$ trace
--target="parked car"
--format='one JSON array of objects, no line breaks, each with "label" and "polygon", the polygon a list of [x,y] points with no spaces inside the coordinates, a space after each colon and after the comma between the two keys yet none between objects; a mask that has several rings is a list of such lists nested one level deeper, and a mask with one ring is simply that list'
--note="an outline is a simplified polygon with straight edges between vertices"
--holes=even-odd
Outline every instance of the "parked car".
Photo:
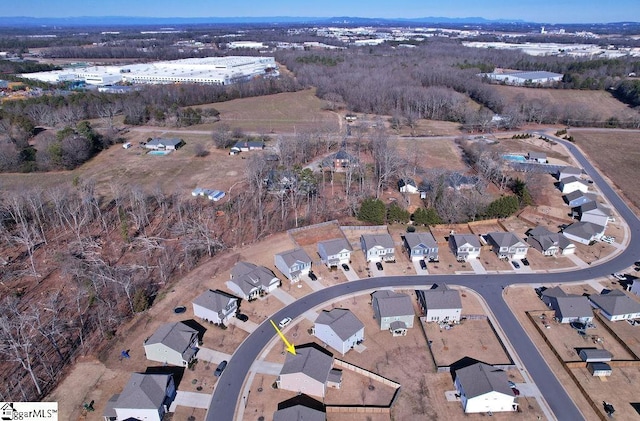
[{"label": "parked car", "polygon": [[350,270],[349,266],[345,263],[344,263],[341,265],[344,271],[348,271]]},{"label": "parked car", "polygon": [[601,239],[602,242],[609,244],[613,244],[615,242],[615,238],[610,236],[602,236]]},{"label": "parked car", "polygon": [[219,377],[222,373],[226,367],[228,363],[226,360],[222,360],[224,361],[220,362],[216,369],[215,368],[214,375],[215,377]]},{"label": "parked car", "polygon": [[383,266],[381,262],[376,262],[376,268],[380,271],[384,270],[383,269]]},{"label": "parked car", "polygon": [[289,324],[290,324],[292,320],[290,317],[287,317],[280,321],[278,325],[281,329],[285,327]]},{"label": "parked car", "polygon": [[515,261],[511,261],[511,263],[515,269],[519,269],[520,267],[520,265]]},{"label": "parked car", "polygon": [[427,265],[425,261],[426,260],[419,260],[421,269],[425,270],[427,269]]},{"label": "parked car", "polygon": [[640,261],[636,261],[635,263],[634,261],[634,265],[640,267]]},{"label": "parked car", "polygon": [[522,260],[521,258],[521,263],[525,266],[529,266],[530,264],[527,258],[523,258]]},{"label": "parked car", "polygon": [[309,278],[313,281],[316,281],[318,279],[316,275],[311,270],[308,274]]},{"label": "parked car", "polygon": [[247,320],[249,319],[248,316],[246,314],[238,313],[236,314],[236,318],[243,322],[249,321]]},{"label": "parked car", "polygon": [[612,276],[618,280],[621,281],[626,281],[627,279],[626,275],[621,273],[613,273]]}]

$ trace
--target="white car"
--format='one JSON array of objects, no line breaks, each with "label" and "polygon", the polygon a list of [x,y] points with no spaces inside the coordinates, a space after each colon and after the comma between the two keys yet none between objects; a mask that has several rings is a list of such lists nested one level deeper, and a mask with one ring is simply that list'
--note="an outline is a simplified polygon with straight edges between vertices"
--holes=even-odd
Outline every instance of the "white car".
[{"label": "white car", "polygon": [[279,328],[281,329],[285,327],[289,324],[290,324],[292,320],[290,317],[286,317],[278,323]]},{"label": "white car", "polygon": [[601,241],[606,243],[609,244],[613,244],[615,242],[615,238],[610,236],[602,236],[601,239]]},{"label": "white car", "polygon": [[613,273],[612,276],[618,280],[622,281],[626,281],[627,279],[626,275],[621,273]]}]

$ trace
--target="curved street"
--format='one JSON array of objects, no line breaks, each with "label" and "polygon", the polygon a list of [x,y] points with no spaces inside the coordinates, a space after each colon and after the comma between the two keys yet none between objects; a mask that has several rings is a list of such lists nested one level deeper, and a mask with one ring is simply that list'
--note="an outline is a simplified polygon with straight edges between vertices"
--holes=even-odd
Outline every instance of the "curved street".
[{"label": "curved street", "polygon": [[[288,316],[295,319],[308,310],[342,296],[382,287],[411,287],[441,283],[464,286],[473,289],[482,296],[490,308],[497,322],[551,409],[558,420],[575,420],[584,418],[507,305],[502,296],[502,286],[517,284],[540,283],[557,283],[582,281],[605,276],[633,265],[640,255],[640,221],[628,206],[606,182],[577,147],[571,143],[545,133],[545,136],[563,144],[579,163],[619,215],[627,223],[630,237],[627,248],[621,253],[608,261],[585,269],[553,273],[467,275],[437,275],[370,278],[336,285],[310,294],[275,313],[271,319],[278,320]],[[215,388],[206,417],[207,421],[232,421],[244,382],[252,365],[276,334],[268,319],[238,347]]]}]

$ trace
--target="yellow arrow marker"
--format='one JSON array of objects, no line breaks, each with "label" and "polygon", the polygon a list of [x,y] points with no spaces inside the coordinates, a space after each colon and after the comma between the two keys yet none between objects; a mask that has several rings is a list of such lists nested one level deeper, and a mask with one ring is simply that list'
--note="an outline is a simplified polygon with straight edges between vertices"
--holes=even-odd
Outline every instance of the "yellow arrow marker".
[{"label": "yellow arrow marker", "polygon": [[280,337],[286,346],[286,350],[294,355],[296,355],[295,346],[287,341],[287,339],[274,322],[273,320],[270,320],[273,326]]}]

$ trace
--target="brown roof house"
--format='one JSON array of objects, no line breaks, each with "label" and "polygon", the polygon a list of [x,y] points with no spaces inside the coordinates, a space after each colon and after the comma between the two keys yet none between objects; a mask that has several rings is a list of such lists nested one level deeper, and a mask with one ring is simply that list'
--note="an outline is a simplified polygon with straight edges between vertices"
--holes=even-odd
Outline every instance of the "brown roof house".
[{"label": "brown roof house", "polygon": [[316,318],[313,330],[315,336],[322,341],[343,355],[355,346],[364,340],[364,324],[349,310],[340,308],[336,308],[329,311],[324,311]]},{"label": "brown roof house", "polygon": [[284,364],[276,381],[278,388],[295,392],[324,398],[328,387],[340,388],[342,372],[333,368],[333,355],[327,351],[322,349],[317,344],[308,344],[302,346],[296,347],[296,355],[288,353]]},{"label": "brown roof house", "polygon": [[133,373],[124,388],[122,393],[114,395],[110,398],[103,414],[105,420],[112,421],[138,420],[161,421],[176,396],[176,390],[172,374],[151,374]]},{"label": "brown roof house", "polygon": [[187,366],[195,357],[198,350],[198,331],[181,322],[162,324],[144,343],[145,354],[148,360],[179,366]]},{"label": "brown roof house", "polygon": [[399,293],[388,290],[382,290],[371,293],[374,318],[378,320],[381,330],[389,330],[395,336],[405,336],[407,333],[407,329],[413,327],[415,312],[410,298],[407,294]]}]

